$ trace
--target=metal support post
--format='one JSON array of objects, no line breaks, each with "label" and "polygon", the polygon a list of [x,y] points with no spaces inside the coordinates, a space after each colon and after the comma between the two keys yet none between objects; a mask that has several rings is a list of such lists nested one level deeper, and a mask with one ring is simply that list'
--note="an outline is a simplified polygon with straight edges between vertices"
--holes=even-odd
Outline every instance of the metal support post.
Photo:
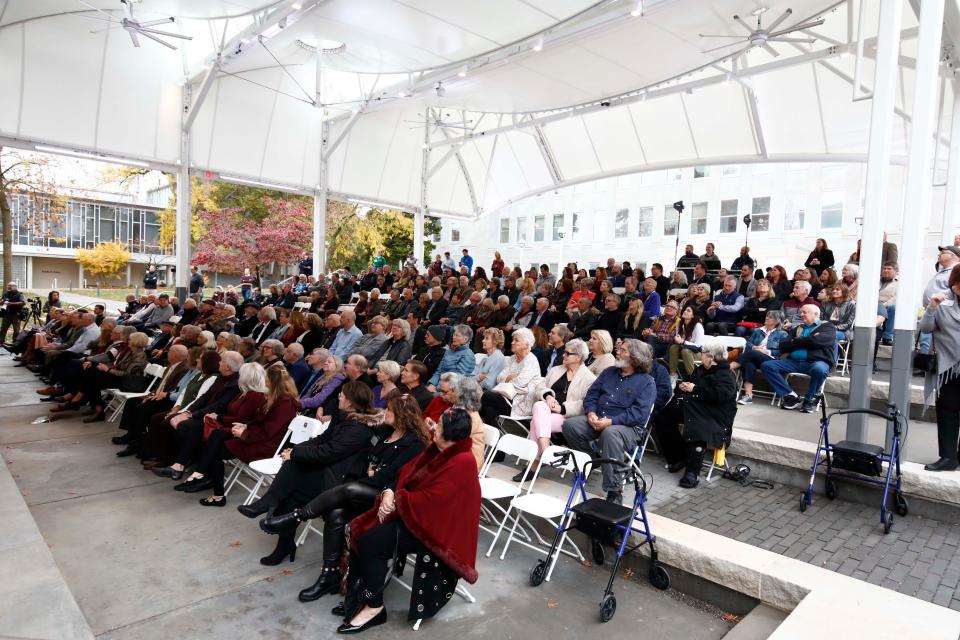
[{"label": "metal support post", "polygon": [[[899,35],[902,18],[902,2],[885,2],[880,5],[879,24],[866,179],[864,220],[861,239],[859,281],[867,284],[858,289],[855,324],[852,349],[853,353],[851,370],[849,406],[853,408],[868,408],[871,402],[872,365],[876,331],[875,321],[878,303],[878,285],[880,272],[887,187],[891,149],[891,137],[896,96],[900,39]],[[847,440],[864,441],[866,432],[866,414],[853,414],[848,416],[846,436]]]},{"label": "metal support post", "polygon": [[953,81],[953,98],[949,159],[945,197],[945,208],[940,239],[940,246],[952,245],[960,223],[960,81],[956,77]]},{"label": "metal support post", "polygon": [[421,181],[420,206],[414,214],[414,224],[413,253],[420,268],[428,265],[429,261],[424,258],[424,233],[425,219],[428,209],[427,199],[428,193],[428,176],[430,156],[430,131],[432,110],[428,107],[425,117],[424,143],[422,154]]},{"label": "metal support post", "polygon": [[314,198],[313,243],[313,271],[315,275],[326,272],[326,230],[329,187],[327,149],[329,138],[329,122],[325,120],[322,125],[319,186]]},{"label": "metal support post", "polygon": [[[931,174],[934,145],[940,142],[934,139],[938,101],[939,61],[943,26],[944,0],[923,0],[919,20],[918,51],[915,78],[906,191],[902,241],[900,249],[900,278],[898,284],[896,303],[898,310],[894,324],[894,347],[889,398],[908,418],[911,400],[912,360],[916,314],[923,288],[923,242],[926,236],[929,222],[932,194]],[[890,451],[893,433],[892,425],[887,424],[886,447]]]}]

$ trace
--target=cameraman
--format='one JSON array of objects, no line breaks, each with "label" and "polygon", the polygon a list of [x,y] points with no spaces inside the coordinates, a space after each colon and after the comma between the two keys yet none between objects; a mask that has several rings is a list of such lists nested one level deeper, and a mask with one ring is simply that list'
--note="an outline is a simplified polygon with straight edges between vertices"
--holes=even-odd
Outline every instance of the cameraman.
[{"label": "cameraman", "polygon": [[16,282],[9,282],[5,291],[2,297],[2,301],[6,304],[3,314],[2,324],[0,322],[0,342],[6,342],[6,336],[11,324],[13,327],[13,334],[14,338],[19,334],[21,319],[21,313],[24,309],[26,301],[25,297],[22,293],[18,291]]}]

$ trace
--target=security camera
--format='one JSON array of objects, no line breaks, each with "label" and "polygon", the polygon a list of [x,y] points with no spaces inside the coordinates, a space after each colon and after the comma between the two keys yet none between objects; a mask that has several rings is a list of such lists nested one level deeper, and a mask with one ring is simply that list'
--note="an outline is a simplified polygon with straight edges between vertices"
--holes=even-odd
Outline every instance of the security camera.
[{"label": "security camera", "polygon": [[446,91],[442,84],[442,82],[438,82],[435,87],[435,90],[437,97],[442,98],[445,96]]}]

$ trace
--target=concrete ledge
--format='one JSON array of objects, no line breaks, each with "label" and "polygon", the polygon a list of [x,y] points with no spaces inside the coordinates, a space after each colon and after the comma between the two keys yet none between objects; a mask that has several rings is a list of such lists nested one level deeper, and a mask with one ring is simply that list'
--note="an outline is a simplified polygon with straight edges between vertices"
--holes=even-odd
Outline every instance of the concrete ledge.
[{"label": "concrete ledge", "polygon": [[56,563],[4,461],[0,457],[0,521],[11,535],[0,541],[0,604],[0,637],[60,640],[92,640],[94,635],[65,581]]},{"label": "concrete ledge", "polygon": [[[838,376],[831,376],[827,378],[824,386],[824,390],[826,394],[845,398],[849,398],[849,390],[850,382],[849,378]],[[871,383],[871,398],[875,400],[887,401],[889,397],[889,382],[881,380],[873,380]],[[922,406],[924,401],[923,396],[923,385],[911,384],[911,404]]]},{"label": "concrete ledge", "polygon": [[901,640],[907,638],[955,640],[960,634],[960,613],[949,609],[908,596],[678,522],[651,514],[651,526],[657,537],[660,559],[669,565],[740,591],[789,614],[769,637],[776,640],[809,639],[818,629],[835,637]]},{"label": "concrete ledge", "polygon": [[[732,455],[790,468],[804,470],[808,473],[813,463],[816,447],[814,443],[743,429],[735,428],[728,452]],[[960,473],[938,473],[925,471],[922,464],[904,461],[901,465],[904,492],[908,495],[931,501],[960,506]]]}]

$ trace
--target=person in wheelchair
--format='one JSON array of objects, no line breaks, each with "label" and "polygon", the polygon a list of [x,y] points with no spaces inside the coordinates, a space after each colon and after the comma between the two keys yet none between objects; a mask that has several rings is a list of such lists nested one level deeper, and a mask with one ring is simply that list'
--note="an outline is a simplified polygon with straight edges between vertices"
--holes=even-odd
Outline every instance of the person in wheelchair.
[{"label": "person in wheelchair", "polygon": [[737,412],[737,387],[735,377],[727,362],[726,346],[719,343],[708,343],[701,353],[701,365],[694,372],[692,381],[678,384],[679,393],[656,418],[654,433],[659,450],[666,460],[671,473],[685,469],[685,473],[679,482],[679,487],[694,488],[699,484],[699,474],[707,449],[720,448],[729,445],[734,419]]},{"label": "person in wheelchair", "polygon": [[[412,552],[418,556],[411,597],[410,616],[424,618],[433,616],[454,594],[459,577],[475,584],[478,578],[475,563],[478,538],[481,494],[475,459],[471,451],[471,418],[467,411],[452,407],[442,415],[440,423],[430,427],[431,444],[400,470],[395,489],[387,489],[377,499],[373,508],[350,522],[351,566],[351,581],[344,607],[334,610],[346,616],[337,633],[357,633],[386,622],[387,616],[383,601],[383,593],[388,577],[388,563],[392,558],[403,559]],[[451,518],[450,505],[456,505],[456,516]]]}]

